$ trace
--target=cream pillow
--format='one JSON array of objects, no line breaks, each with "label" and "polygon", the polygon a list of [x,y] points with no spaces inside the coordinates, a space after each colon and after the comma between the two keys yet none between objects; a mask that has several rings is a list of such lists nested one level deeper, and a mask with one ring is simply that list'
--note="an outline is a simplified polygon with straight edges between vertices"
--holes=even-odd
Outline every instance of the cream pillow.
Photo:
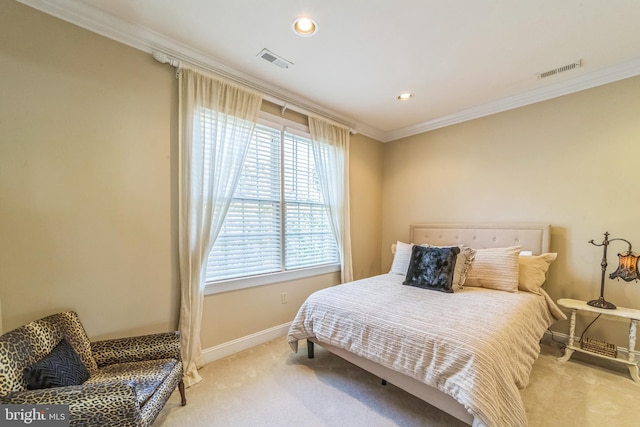
[{"label": "cream pillow", "polygon": [[398,274],[406,276],[409,266],[412,250],[413,245],[397,241],[395,246],[395,250],[393,262],[391,267],[390,274]]},{"label": "cream pillow", "polygon": [[539,289],[542,287],[546,279],[546,274],[550,265],[557,257],[557,253],[547,253],[536,256],[519,256],[519,279],[518,290],[526,291],[537,294],[541,294]]},{"label": "cream pillow", "polygon": [[510,292],[518,292],[519,270],[519,254],[522,246],[515,246],[506,248],[497,248],[477,249],[475,258],[467,274],[465,285],[469,286],[473,286]]}]

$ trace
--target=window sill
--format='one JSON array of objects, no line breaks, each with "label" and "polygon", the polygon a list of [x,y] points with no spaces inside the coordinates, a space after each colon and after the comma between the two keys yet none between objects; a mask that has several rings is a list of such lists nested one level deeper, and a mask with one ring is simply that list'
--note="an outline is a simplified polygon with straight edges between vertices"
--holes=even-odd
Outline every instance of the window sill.
[{"label": "window sill", "polygon": [[209,295],[233,291],[243,289],[299,279],[321,275],[335,272],[339,272],[341,268],[340,264],[331,264],[322,266],[292,270],[288,271],[268,274],[228,280],[216,282],[208,282],[205,287],[204,295]]}]

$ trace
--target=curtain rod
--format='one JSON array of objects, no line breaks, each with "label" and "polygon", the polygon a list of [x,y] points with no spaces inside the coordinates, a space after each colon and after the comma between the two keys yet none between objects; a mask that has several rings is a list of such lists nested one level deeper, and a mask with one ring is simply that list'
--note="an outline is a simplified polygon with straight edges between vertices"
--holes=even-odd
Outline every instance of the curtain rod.
[{"label": "curtain rod", "polygon": [[[204,67],[200,67],[209,72],[212,72],[240,84],[250,87],[252,89],[260,91],[263,95],[263,99],[280,106],[282,116],[287,109],[300,113],[307,116],[316,115],[335,122],[337,124],[349,128],[350,133],[354,135],[358,133],[351,125],[343,123],[337,118],[329,116],[325,113],[288,103],[279,97],[272,91],[255,84],[248,83],[245,81],[241,81],[228,73],[222,74],[214,68]],[[162,52],[158,51],[153,51],[152,55],[155,60],[163,64],[168,64],[176,69],[176,78],[182,67],[182,62],[177,58],[169,56]]]}]

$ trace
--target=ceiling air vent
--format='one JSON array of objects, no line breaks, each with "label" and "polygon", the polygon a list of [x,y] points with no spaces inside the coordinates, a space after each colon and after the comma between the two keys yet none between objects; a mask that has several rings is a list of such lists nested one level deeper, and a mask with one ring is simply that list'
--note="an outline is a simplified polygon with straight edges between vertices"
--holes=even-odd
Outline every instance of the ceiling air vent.
[{"label": "ceiling air vent", "polygon": [[257,56],[281,68],[286,69],[290,67],[293,63],[277,55],[265,48],[259,52]]},{"label": "ceiling air vent", "polygon": [[543,72],[538,74],[538,79],[540,79],[552,76],[557,74],[575,69],[581,67],[581,60],[582,62],[581,58],[580,60],[574,62],[555,69]]}]

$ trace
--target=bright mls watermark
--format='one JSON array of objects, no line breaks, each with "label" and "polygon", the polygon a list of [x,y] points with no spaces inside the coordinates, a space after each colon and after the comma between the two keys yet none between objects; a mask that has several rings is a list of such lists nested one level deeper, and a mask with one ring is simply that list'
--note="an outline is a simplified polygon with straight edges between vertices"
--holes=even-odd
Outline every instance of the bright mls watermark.
[{"label": "bright mls watermark", "polygon": [[0,427],[11,426],[23,426],[25,425],[43,427],[69,427],[69,405],[60,404],[52,405],[0,405]]}]

